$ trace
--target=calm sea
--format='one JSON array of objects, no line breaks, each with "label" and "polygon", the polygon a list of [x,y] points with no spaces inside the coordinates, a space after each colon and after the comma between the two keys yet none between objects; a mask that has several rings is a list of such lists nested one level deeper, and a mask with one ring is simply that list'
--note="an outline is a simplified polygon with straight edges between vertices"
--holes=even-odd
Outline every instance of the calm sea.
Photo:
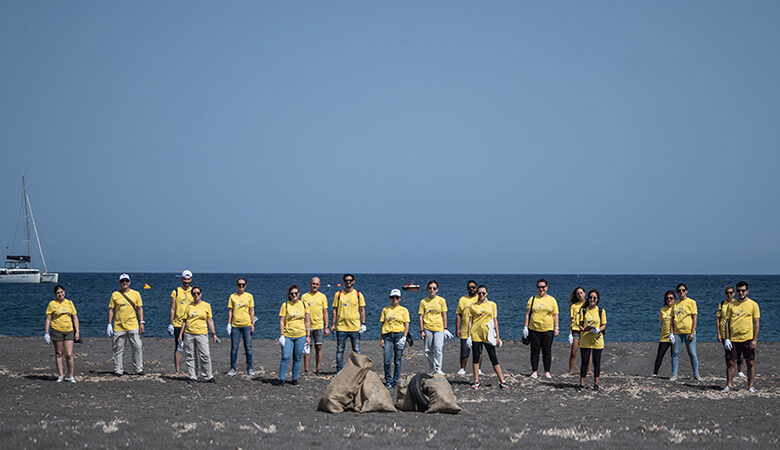
[{"label": "calm sea", "polygon": [[[715,312],[717,305],[723,298],[723,287],[745,279],[750,285],[749,296],[761,306],[760,341],[780,341],[780,329],[777,325],[780,315],[780,276],[678,275],[543,275],[549,282],[549,293],[559,301],[561,333],[557,340],[566,341],[569,321],[569,296],[575,287],[596,288],[601,292],[601,306],[606,310],[608,322],[608,340],[624,342],[657,341],[659,327],[657,319],[664,292],[682,282],[687,284],[690,297],[696,300],[699,313],[698,337],[705,342],[715,340]],[[378,339],[380,310],[388,304],[389,290],[413,281],[423,286],[420,292],[403,292],[402,304],[409,309],[413,319],[410,330],[418,331],[416,312],[421,299],[425,297],[424,284],[434,278],[440,285],[439,295],[445,298],[449,307],[448,320],[450,330],[454,332],[454,314],[458,300],[464,294],[467,281],[473,279],[489,288],[489,299],[497,302],[501,334],[504,339],[520,339],[526,300],[534,294],[537,275],[377,274],[356,274],[355,288],[365,295],[367,303],[367,339]],[[227,298],[235,289],[234,279],[240,275],[248,280],[247,291],[254,295],[258,320],[255,338],[274,338],[278,336],[278,312],[288,286],[296,283],[303,293],[308,290],[308,281],[314,274],[196,274],[192,283],[204,289],[204,300],[212,304],[218,335],[224,336],[227,319]],[[66,288],[68,297],[77,307],[83,336],[87,337],[104,336],[107,319],[107,307],[110,294],[118,288],[118,273],[60,273],[60,281]],[[0,284],[0,303],[4,316],[0,323],[0,334],[18,336],[42,336],[45,308],[52,298],[53,285],[26,285]],[[150,273],[131,273],[132,285],[143,296],[147,336],[166,337],[170,292],[181,283],[178,274]],[[317,274],[322,280],[322,290],[331,301],[343,274]],[[152,289],[143,290],[144,283],[148,283]]]}]

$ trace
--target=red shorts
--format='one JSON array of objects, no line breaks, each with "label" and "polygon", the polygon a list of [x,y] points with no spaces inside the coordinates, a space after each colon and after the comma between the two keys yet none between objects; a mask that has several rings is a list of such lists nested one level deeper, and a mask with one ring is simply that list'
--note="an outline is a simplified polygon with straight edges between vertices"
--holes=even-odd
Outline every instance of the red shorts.
[{"label": "red shorts", "polygon": [[742,342],[732,342],[732,350],[726,352],[726,361],[732,361],[737,360],[740,354],[742,355],[745,360],[750,361],[754,361],[755,357],[755,349],[751,348],[751,340]]}]

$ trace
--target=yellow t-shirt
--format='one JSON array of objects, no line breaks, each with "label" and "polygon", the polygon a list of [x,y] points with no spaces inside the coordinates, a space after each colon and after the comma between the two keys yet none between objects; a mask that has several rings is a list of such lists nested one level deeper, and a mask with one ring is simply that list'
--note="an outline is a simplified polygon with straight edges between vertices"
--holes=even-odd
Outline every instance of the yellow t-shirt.
[{"label": "yellow t-shirt", "polygon": [[201,301],[196,304],[192,302],[186,306],[185,313],[186,326],[184,331],[189,334],[194,335],[202,335],[208,333],[208,318],[212,318],[212,309],[210,304],[204,301]]},{"label": "yellow t-shirt", "polygon": [[745,342],[753,339],[754,334],[753,319],[760,317],[760,312],[758,304],[750,298],[747,298],[741,302],[736,300],[729,305],[728,311],[727,315],[730,321],[730,340],[733,342]]},{"label": "yellow t-shirt", "polygon": [[191,287],[186,290],[180,286],[171,292],[170,298],[175,299],[175,308],[174,318],[172,323],[174,327],[181,327],[184,319],[185,309],[188,304],[192,303],[193,299],[191,292]]},{"label": "yellow t-shirt", "polygon": [[305,319],[305,315],[309,313],[309,306],[305,303],[301,301],[294,302],[285,301],[280,308],[279,317],[285,317],[284,334],[285,337],[296,338],[301,337],[306,335]]},{"label": "yellow t-shirt", "polygon": [[381,314],[380,321],[382,324],[381,333],[384,334],[395,332],[403,332],[405,329],[405,324],[410,322],[410,316],[407,308],[399,305],[395,307],[389,305],[383,309]]},{"label": "yellow t-shirt", "polygon": [[670,330],[673,311],[673,306],[664,305],[660,310],[658,318],[661,324],[660,335],[659,342],[670,342],[669,339]]},{"label": "yellow t-shirt", "polygon": [[[483,303],[475,302],[469,307],[469,316],[473,321],[471,331],[472,342],[487,342],[488,330],[488,324],[492,319],[492,317],[497,317],[497,308],[496,303],[486,299]],[[466,326],[468,332],[468,323]]]},{"label": "yellow t-shirt", "polygon": [[697,306],[695,300],[687,297],[684,301],[677,300],[674,305],[674,334],[690,334],[692,330],[693,320],[692,316],[697,314]]},{"label": "yellow t-shirt", "polygon": [[245,292],[242,294],[234,293],[230,295],[228,303],[228,308],[233,310],[232,317],[231,326],[236,327],[247,327],[253,325],[253,318],[250,316],[249,309],[254,307],[254,300],[252,294]]},{"label": "yellow t-shirt", "polygon": [[324,322],[323,311],[328,309],[327,298],[323,293],[318,292],[313,295],[308,291],[301,296],[301,300],[309,306],[310,316],[310,323],[311,329],[315,329],[318,330],[324,328]]},{"label": "yellow t-shirt", "polygon": [[718,321],[718,327],[722,338],[725,339],[726,335],[726,328],[728,320],[728,316],[727,316],[729,305],[733,303],[733,302],[724,301],[718,304],[718,307],[716,313],[716,317]]},{"label": "yellow t-shirt", "polygon": [[[137,319],[136,310],[125,298],[120,291],[114,291],[111,296],[109,304],[109,308],[114,309],[114,322],[113,327],[114,331],[127,331],[134,330],[139,328],[139,324]],[[124,294],[135,304],[135,308],[143,306],[142,299],[138,291],[130,289]]]},{"label": "yellow t-shirt", "polygon": [[63,299],[62,301],[52,300],[48,305],[46,311],[46,315],[51,315],[51,328],[62,333],[66,333],[74,331],[72,317],[77,314],[74,304],[69,299]]},{"label": "yellow t-shirt", "polygon": [[579,323],[580,317],[580,310],[585,304],[585,302],[571,304],[570,310],[571,320],[570,322],[572,331],[580,331]]},{"label": "yellow t-shirt", "polygon": [[478,295],[471,296],[473,297],[465,296],[461,297],[459,300],[456,311],[456,315],[461,315],[461,323],[460,338],[464,339],[468,338],[469,307],[478,300]]},{"label": "yellow t-shirt", "polygon": [[445,299],[436,295],[433,299],[426,297],[421,300],[419,307],[418,314],[423,315],[423,327],[428,330],[433,331],[444,331],[444,329],[442,313],[446,313],[447,307]]},{"label": "yellow t-shirt", "polygon": [[[604,334],[602,333],[594,334],[588,331],[587,332],[588,327],[594,327],[598,328],[607,323],[605,309],[596,307],[592,309],[585,309],[584,319],[583,322],[584,328],[581,332],[580,343],[580,348],[600,349],[604,349]],[[599,318],[599,309],[601,312],[601,318]]]},{"label": "yellow t-shirt", "polygon": [[344,291],[339,291],[334,294],[333,307],[338,309],[338,321],[336,324],[336,330],[346,332],[359,331],[361,324],[360,312],[359,307],[365,307],[365,300],[363,294],[354,289],[347,293],[342,292]]},{"label": "yellow t-shirt", "polygon": [[558,304],[554,297],[547,295],[545,297],[539,298],[532,297],[528,300],[526,309],[530,308],[533,301],[533,309],[529,318],[529,329],[539,332],[554,331],[554,322],[553,315],[559,314]]}]

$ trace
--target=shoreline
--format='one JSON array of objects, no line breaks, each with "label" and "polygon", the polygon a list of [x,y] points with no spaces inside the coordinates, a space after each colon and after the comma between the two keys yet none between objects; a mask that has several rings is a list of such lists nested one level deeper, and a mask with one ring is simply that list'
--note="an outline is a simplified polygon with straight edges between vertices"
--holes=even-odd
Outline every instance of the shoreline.
[{"label": "shoreline", "polygon": [[[116,447],[145,445],[154,448],[176,445],[232,447],[278,447],[366,445],[388,447],[419,445],[438,447],[516,446],[525,444],[564,447],[629,445],[660,448],[673,444],[702,447],[733,445],[738,442],[749,442],[760,447],[776,447],[780,436],[775,417],[780,401],[780,344],[759,342],[755,394],[748,393],[744,379],[735,380],[736,392],[720,393],[725,383],[725,364],[719,343],[699,343],[697,347],[703,383],[693,381],[687,354],[680,354],[679,382],[668,382],[671,356],[667,353],[659,378],[650,378],[657,343],[607,343],[602,362],[601,391],[592,391],[592,376],[586,379],[586,390],[575,392],[580,377],[561,374],[568,369],[568,344],[555,342],[553,349],[552,381],[530,379],[529,349],[518,341],[507,341],[497,354],[510,388],[501,392],[494,372],[485,358],[481,390],[469,389],[473,377],[455,375],[459,367],[457,341],[445,341],[443,369],[464,412],[456,415],[430,414],[411,412],[358,414],[350,411],[336,415],[316,411],[317,403],[331,376],[301,373],[299,386],[273,386],[279,366],[279,346],[274,340],[254,339],[255,379],[246,377],[243,350],[239,351],[237,376],[228,378],[230,339],[210,345],[217,384],[186,384],[186,376],[173,374],[172,339],[144,338],[144,376],[112,377],[111,346],[110,338],[89,338],[74,347],[76,384],[56,383],[52,347],[39,338],[0,336],[5,353],[0,358],[0,401],[9,407],[0,415],[0,434],[8,448],[49,448],[62,445]],[[428,370],[422,342],[418,341],[404,352],[403,374]],[[384,376],[378,340],[365,340],[360,349],[374,361],[373,371]],[[324,344],[323,371],[335,371],[335,341],[329,340]]]}]

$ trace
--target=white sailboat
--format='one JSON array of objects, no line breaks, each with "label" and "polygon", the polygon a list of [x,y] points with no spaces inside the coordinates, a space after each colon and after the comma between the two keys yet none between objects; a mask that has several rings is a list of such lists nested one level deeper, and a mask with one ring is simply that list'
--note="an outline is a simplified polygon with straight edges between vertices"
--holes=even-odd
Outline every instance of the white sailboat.
[{"label": "white sailboat", "polygon": [[[0,268],[0,283],[58,283],[58,273],[52,272],[48,272],[32,209],[26,187],[26,182],[24,177],[22,177],[23,185],[23,195],[26,235],[27,251],[27,255],[6,255],[5,267]],[[30,221],[32,221],[33,229],[44,270],[43,272],[33,267],[31,261],[31,248]]]}]

